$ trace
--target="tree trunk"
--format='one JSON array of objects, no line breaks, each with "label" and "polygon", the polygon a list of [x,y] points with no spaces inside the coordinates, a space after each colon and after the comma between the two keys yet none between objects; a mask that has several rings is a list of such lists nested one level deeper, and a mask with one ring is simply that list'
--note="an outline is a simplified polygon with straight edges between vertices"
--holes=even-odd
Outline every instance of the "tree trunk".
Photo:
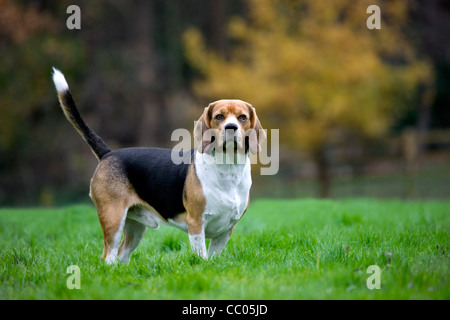
[{"label": "tree trunk", "polygon": [[319,192],[318,194],[320,198],[327,198],[330,196],[331,178],[329,164],[329,162],[326,155],[326,151],[324,147],[320,149],[315,153],[315,160],[317,167],[317,178],[319,185]]},{"label": "tree trunk", "polygon": [[226,21],[226,0],[212,0],[209,2],[210,10],[210,19],[208,24],[209,28],[209,34],[213,47],[222,57],[229,58],[227,47],[225,27]]},{"label": "tree trunk", "polygon": [[160,145],[163,140],[163,136],[167,134],[166,130],[169,126],[164,93],[166,78],[163,74],[162,59],[159,58],[155,47],[155,7],[153,2],[149,1],[136,1],[134,7],[135,29],[133,42],[135,62],[138,69],[138,89],[139,101],[142,111],[140,115],[141,119],[138,136],[139,136],[139,144],[143,146],[151,146]]}]

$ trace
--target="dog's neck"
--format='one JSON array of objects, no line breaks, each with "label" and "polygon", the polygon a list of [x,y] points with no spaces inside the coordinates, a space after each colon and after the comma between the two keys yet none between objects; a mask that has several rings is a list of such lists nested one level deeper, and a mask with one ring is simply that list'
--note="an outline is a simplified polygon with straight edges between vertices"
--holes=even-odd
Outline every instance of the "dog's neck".
[{"label": "dog's neck", "polygon": [[[237,160],[241,160],[236,163],[223,163],[222,157],[227,156],[217,152],[213,155],[197,151],[195,161],[195,167],[196,173],[203,187],[207,199],[218,199],[224,203],[228,203],[231,205],[237,203],[241,204],[246,203],[252,182],[251,175],[251,163],[248,154],[242,154]],[[226,201],[230,198],[233,200]],[[235,200],[239,198],[239,201]]]},{"label": "dog's neck", "polygon": [[251,166],[248,154],[231,153],[231,155],[221,153],[216,151],[214,155],[197,151],[195,158],[195,163],[197,174],[208,177],[208,184],[219,184],[223,190],[233,189],[240,185],[241,182],[246,181],[251,181]]},{"label": "dog's neck", "polygon": [[251,164],[249,160],[248,152],[243,153],[241,152],[235,152],[229,149],[228,150],[222,151],[213,150],[212,152],[206,153],[196,152],[195,161],[196,164],[207,165],[216,170],[221,171],[238,170],[236,171],[242,170]]}]

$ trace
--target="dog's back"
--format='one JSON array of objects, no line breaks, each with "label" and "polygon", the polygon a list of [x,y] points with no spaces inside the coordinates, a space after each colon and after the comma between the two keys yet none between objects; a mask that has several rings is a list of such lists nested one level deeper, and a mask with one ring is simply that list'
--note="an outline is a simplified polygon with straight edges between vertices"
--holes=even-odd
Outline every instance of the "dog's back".
[{"label": "dog's back", "polygon": [[126,148],[116,150],[109,153],[102,160],[114,159],[121,171],[120,174],[124,176],[130,183],[139,197],[150,205],[166,220],[175,218],[179,214],[186,211],[182,201],[183,197],[183,190],[189,165],[193,160],[195,149],[185,152],[186,161],[176,165],[171,160],[172,149],[154,148]]}]

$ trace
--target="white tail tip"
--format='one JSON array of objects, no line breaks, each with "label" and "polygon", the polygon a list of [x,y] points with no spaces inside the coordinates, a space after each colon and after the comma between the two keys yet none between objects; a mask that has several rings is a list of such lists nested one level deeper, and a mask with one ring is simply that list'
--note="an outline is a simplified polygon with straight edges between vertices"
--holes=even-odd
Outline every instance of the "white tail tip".
[{"label": "white tail tip", "polygon": [[53,80],[56,88],[58,92],[62,92],[70,90],[67,82],[63,74],[57,69],[53,67]]}]

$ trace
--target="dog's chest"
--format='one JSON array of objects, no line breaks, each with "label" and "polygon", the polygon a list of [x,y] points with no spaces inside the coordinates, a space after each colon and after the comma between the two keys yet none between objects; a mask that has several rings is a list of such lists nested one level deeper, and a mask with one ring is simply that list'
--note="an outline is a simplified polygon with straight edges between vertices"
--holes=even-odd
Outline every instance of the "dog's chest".
[{"label": "dog's chest", "polygon": [[250,164],[248,160],[243,164],[214,164],[196,163],[196,173],[201,183],[206,201],[206,206],[203,215],[203,219],[205,227],[205,233],[206,237],[211,238],[231,229],[242,216],[247,207],[251,183]]}]

